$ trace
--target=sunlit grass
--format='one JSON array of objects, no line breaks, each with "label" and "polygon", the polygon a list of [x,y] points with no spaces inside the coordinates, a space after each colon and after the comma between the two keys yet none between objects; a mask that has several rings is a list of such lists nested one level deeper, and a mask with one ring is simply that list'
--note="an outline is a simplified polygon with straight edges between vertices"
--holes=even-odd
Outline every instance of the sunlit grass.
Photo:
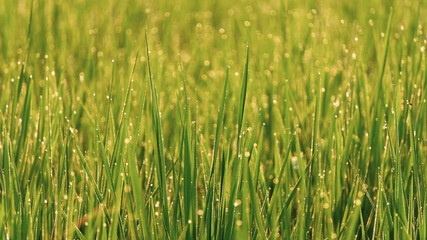
[{"label": "sunlit grass", "polygon": [[6,0],[0,7],[0,238],[19,239],[338,239],[427,239],[426,210],[427,111],[426,4],[422,1],[260,1],[203,1],[185,0],[174,3],[167,1],[56,1]]}]

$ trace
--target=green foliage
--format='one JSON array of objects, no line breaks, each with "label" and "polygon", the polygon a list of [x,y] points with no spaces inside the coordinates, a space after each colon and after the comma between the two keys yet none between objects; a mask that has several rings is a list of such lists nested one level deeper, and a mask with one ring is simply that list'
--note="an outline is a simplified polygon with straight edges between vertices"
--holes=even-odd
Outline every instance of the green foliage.
[{"label": "green foliage", "polygon": [[427,96],[426,23],[427,7],[425,1],[336,1],[271,1],[203,1],[185,0],[172,4],[168,1],[125,1],[4,0],[0,6],[0,231],[0,239],[365,239],[427,239],[426,185],[427,135]]}]

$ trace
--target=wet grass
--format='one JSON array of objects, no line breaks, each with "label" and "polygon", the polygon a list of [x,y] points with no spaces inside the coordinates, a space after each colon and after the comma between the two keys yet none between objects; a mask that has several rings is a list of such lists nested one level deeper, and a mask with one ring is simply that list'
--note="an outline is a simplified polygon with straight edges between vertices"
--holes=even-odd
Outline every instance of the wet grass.
[{"label": "wet grass", "polygon": [[185,0],[172,4],[167,1],[54,1],[6,0],[0,7],[0,237],[12,239],[333,239],[427,239],[426,206],[427,115],[426,4],[422,1],[264,1],[201,1]]}]

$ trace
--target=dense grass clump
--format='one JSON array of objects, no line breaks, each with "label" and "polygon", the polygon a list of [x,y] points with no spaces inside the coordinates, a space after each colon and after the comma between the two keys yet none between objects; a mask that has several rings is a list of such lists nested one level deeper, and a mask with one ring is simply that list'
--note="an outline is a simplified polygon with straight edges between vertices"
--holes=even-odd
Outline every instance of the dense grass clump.
[{"label": "dense grass clump", "polygon": [[427,165],[427,62],[426,1],[334,0],[201,1],[193,0],[172,1],[38,0],[2,0],[0,11],[0,239],[385,239],[427,239]]}]

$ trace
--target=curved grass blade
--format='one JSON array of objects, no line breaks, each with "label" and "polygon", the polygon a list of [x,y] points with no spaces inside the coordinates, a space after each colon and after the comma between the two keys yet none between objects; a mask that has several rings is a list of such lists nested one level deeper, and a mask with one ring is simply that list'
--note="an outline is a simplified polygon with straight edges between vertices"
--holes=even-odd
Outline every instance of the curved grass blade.
[{"label": "curved grass blade", "polygon": [[165,169],[165,157],[161,121],[158,103],[157,91],[154,83],[152,77],[150,62],[149,57],[149,53],[147,31],[145,31],[146,50],[149,79],[152,107],[152,115],[154,136],[156,137],[157,150],[158,160],[156,163],[157,175],[160,186],[160,190],[161,202],[163,210],[163,222],[168,238],[174,239],[175,235],[173,231],[171,231],[169,220],[168,200],[167,199]]}]

